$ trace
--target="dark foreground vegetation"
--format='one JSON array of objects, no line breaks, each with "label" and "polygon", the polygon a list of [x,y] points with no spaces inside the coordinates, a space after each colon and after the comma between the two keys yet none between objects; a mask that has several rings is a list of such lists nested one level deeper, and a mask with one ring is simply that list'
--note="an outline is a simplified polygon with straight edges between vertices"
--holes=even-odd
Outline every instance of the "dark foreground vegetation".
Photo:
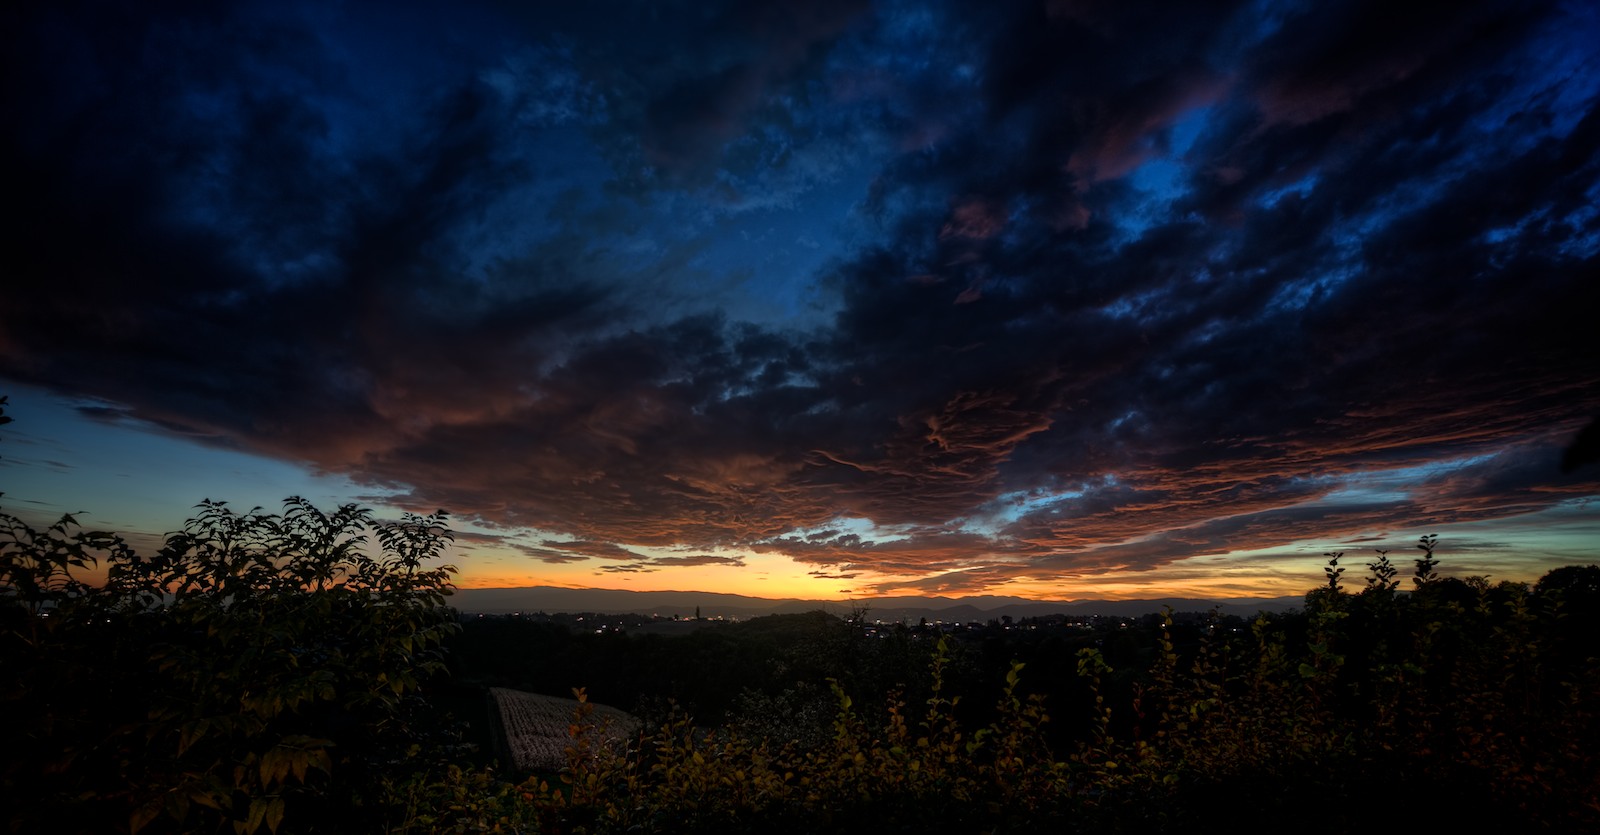
[{"label": "dark foreground vegetation", "polygon": [[[0,705],[7,722],[0,758],[0,808],[10,832],[1202,832],[1267,827],[1338,833],[1369,826],[1508,827],[1515,831],[1600,831],[1600,566],[1568,566],[1529,585],[1438,576],[1432,538],[1423,538],[1403,590],[1397,567],[1378,551],[1363,583],[1346,586],[1336,554],[1301,611],[1249,621],[1195,613],[1098,622],[1025,621],[948,634],[930,625],[875,629],[823,614],[769,617],[677,636],[606,634],[528,619],[459,619],[447,605],[453,568],[434,564],[450,536],[442,514],[382,523],[355,506],[328,513],[291,499],[281,514],[238,513],[210,501],[155,554],[139,555],[117,536],[83,530],[69,517],[41,531],[0,512]],[[570,723],[566,768],[551,773],[509,774],[490,761],[482,694],[490,685],[589,698],[635,711],[648,726],[624,751],[601,747],[583,705]],[[109,570],[109,583],[91,588],[72,577],[93,560]]]}]

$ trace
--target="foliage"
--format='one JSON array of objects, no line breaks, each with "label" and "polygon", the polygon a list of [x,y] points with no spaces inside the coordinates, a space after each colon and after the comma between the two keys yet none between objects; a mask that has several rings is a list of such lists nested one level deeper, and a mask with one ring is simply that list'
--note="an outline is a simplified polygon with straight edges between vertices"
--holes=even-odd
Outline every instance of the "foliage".
[{"label": "foliage", "polygon": [[[368,511],[348,504],[326,515],[301,498],[290,498],[282,515],[237,512],[211,500],[153,556],[139,556],[118,536],[82,530],[70,515],[40,531],[9,514],[0,514],[0,584],[6,716],[19,717],[0,779],[8,795],[30,797],[30,804],[10,807],[12,831],[213,829],[222,824],[244,833],[315,820],[334,828],[415,754],[421,683],[442,668],[441,643],[455,627],[443,605],[453,567],[427,567],[451,538],[442,513],[377,523]],[[107,583],[89,587],[71,572],[106,562]],[[368,549],[368,532],[375,532],[378,549]]]}]

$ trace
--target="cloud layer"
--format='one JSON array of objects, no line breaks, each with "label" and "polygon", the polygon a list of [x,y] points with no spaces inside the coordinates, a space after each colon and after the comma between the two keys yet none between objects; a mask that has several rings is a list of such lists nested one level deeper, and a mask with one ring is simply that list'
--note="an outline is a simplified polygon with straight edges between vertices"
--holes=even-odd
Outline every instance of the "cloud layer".
[{"label": "cloud layer", "polygon": [[1591,345],[1600,275],[1600,17],[1584,4],[1252,4],[616,3],[549,12],[273,5],[150,9],[141,4],[31,4],[8,25],[5,158],[18,219],[5,228],[7,288],[0,291],[0,376],[116,403],[155,426],[348,475],[418,509],[446,508],[515,539],[531,565],[592,564],[597,574],[743,564],[743,554],[783,554],[823,576],[885,588],[969,590],[1151,569],[1191,557],[1517,516],[1600,495],[1600,471],[1559,469],[1561,449],[1600,408],[1600,368]]}]

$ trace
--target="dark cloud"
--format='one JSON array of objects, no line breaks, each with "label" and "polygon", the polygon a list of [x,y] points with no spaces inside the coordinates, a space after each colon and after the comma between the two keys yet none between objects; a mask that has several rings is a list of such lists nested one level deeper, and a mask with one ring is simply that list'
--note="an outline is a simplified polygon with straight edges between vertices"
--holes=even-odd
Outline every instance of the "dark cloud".
[{"label": "dark cloud", "polygon": [[537,545],[529,545],[522,542],[507,542],[510,548],[528,557],[532,557],[545,565],[568,565],[568,563],[579,563],[589,560],[589,556],[584,553],[572,553],[565,550],[543,549]]},{"label": "dark cloud", "polygon": [[[1600,87],[1592,79],[1594,13],[1562,4],[1298,4],[1264,16],[1255,4],[1008,3],[995,6],[836,2],[464,12],[434,44],[418,34],[439,21],[415,9],[374,30],[366,7],[325,14],[292,6],[181,10],[91,4],[25,8],[8,35],[5,157],[22,219],[4,231],[10,276],[0,307],[0,375],[105,401],[83,411],[297,461],[504,529],[545,532],[510,547],[549,564],[603,559],[615,573],[741,563],[721,550],[783,554],[832,579],[888,577],[883,587],[947,591],[1169,566],[1190,556],[1533,514],[1600,491],[1592,467],[1559,472],[1560,444],[1600,411],[1600,371],[1586,342],[1599,301],[1594,203],[1600,196]],[[759,235],[786,222],[826,240],[826,255],[800,279],[763,274],[742,261]],[[749,295],[814,300],[792,318],[743,316]],[[627,546],[692,548],[695,557],[644,557]]]},{"label": "dark cloud", "polygon": [[534,558],[543,563],[554,565],[582,562],[588,560],[589,556],[544,548],[515,544],[514,548],[524,554]]},{"label": "dark cloud", "polygon": [[609,565],[601,567],[601,573],[606,574],[630,574],[653,573],[656,569],[643,564],[619,564],[617,565]]},{"label": "dark cloud", "polygon": [[688,555],[686,556],[668,556],[643,559],[630,563],[602,566],[600,571],[611,573],[648,573],[658,571],[664,568],[678,568],[704,566],[724,566],[738,568],[746,567],[742,558],[713,555]]},{"label": "dark cloud", "polygon": [[632,560],[638,558],[639,554],[609,542],[587,541],[578,540],[574,541],[544,540],[542,544],[547,549],[578,556],[615,560]]},{"label": "dark cloud", "polygon": [[1574,436],[1562,454],[1561,467],[1565,474],[1591,464],[1600,457],[1600,417],[1589,423]]},{"label": "dark cloud", "polygon": [[116,422],[132,418],[132,413],[129,409],[100,405],[79,405],[74,410],[79,414],[97,421]]}]

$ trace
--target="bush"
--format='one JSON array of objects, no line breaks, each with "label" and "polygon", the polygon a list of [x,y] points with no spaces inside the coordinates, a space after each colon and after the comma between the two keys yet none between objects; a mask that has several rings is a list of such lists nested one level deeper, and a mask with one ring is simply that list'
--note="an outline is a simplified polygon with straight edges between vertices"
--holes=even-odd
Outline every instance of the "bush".
[{"label": "bush", "polygon": [[[28,804],[8,804],[13,831],[77,830],[208,829],[230,823],[237,832],[276,831],[285,821],[316,822],[326,829],[363,828],[361,809],[420,749],[421,684],[442,667],[440,643],[456,627],[444,602],[452,567],[426,567],[450,539],[442,513],[382,523],[352,504],[326,515],[302,499],[290,498],[282,515],[232,512],[223,502],[209,502],[152,557],[139,556],[115,535],[83,531],[70,516],[41,531],[0,513],[0,605],[5,627],[0,652],[6,683],[0,703],[14,724],[0,780],[9,797],[28,797]],[[97,588],[77,582],[70,571],[107,561],[108,582]]]}]

